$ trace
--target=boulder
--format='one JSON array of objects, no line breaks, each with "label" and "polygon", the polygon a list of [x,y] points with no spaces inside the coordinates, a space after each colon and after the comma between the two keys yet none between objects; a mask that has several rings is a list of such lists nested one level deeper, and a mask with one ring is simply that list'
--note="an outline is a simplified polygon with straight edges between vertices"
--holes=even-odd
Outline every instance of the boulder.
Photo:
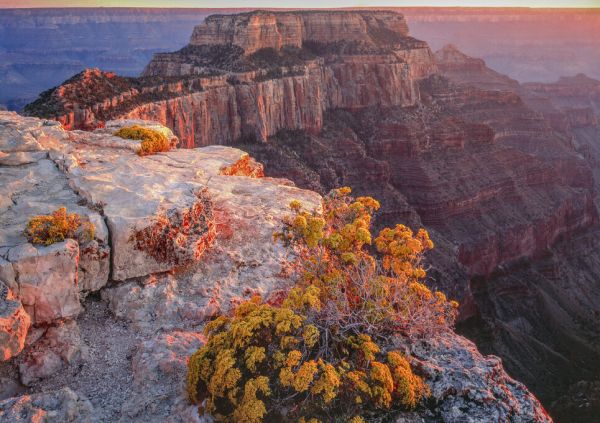
[{"label": "boulder", "polygon": [[87,349],[82,342],[79,328],[76,322],[72,321],[68,321],[51,327],[47,329],[42,338],[29,347],[23,357],[19,364],[19,371],[22,383],[26,385],[30,385],[39,380],[46,378],[55,374],[67,366],[75,364],[87,356]]},{"label": "boulder", "polygon": [[77,279],[79,252],[79,248],[76,241],[70,239],[46,247],[24,244],[10,249],[8,253],[8,260],[13,263],[13,267],[15,274],[15,284],[13,288],[28,314],[30,315],[34,324],[49,323],[59,319],[74,318],[80,313],[81,309]]},{"label": "boulder", "polygon": [[186,392],[187,364],[190,356],[205,343],[203,335],[189,332],[175,331],[170,333],[160,335],[139,345],[132,361],[134,376],[134,391],[130,399],[126,401],[122,408],[121,421],[126,422],[162,422],[168,419],[175,421],[194,421],[194,417],[199,419],[196,406],[190,415],[190,405]]},{"label": "boulder", "polygon": [[8,360],[17,355],[23,350],[28,329],[30,325],[30,318],[19,301],[15,299],[12,293],[4,283],[0,280],[0,361]]},{"label": "boulder", "polygon": [[493,355],[483,356],[472,342],[452,332],[444,332],[408,346],[412,364],[424,377],[431,391],[431,402],[436,420],[451,423],[474,423],[486,421],[503,422],[537,422],[552,423],[551,419],[538,400],[523,384],[511,378],[504,370],[501,359]]},{"label": "boulder", "polygon": [[0,422],[5,423],[76,423],[85,423],[93,421],[92,416],[93,408],[89,401],[67,387],[59,390],[51,392],[28,395],[10,398],[0,402]]}]

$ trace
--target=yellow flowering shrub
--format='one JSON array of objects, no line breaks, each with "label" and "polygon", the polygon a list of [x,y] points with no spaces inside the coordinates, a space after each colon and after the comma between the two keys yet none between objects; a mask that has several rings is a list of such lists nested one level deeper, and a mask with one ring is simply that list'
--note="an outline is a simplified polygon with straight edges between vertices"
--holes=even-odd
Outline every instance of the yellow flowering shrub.
[{"label": "yellow flowering shrub", "polygon": [[346,325],[354,329],[357,324],[362,327],[361,331],[372,336],[384,336],[388,333],[400,333],[413,337],[425,336],[436,331],[445,330],[453,324],[458,304],[447,300],[442,292],[432,292],[423,282],[427,274],[422,263],[423,255],[434,246],[424,228],[415,233],[408,227],[400,224],[392,228],[384,228],[375,238],[371,233],[372,214],[380,208],[379,202],[369,197],[350,198],[351,189],[345,187],[331,192],[324,200],[322,215],[302,209],[302,205],[296,200],[289,205],[294,215],[287,221],[284,230],[275,236],[294,248],[298,258],[294,264],[299,286],[315,286],[319,288],[321,302],[329,306],[319,317],[344,331]]},{"label": "yellow flowering shrub", "polygon": [[358,423],[393,415],[394,410],[414,410],[429,394],[428,388],[421,377],[413,372],[409,359],[394,347],[389,340],[400,337],[420,337],[447,329],[453,324],[457,305],[439,292],[433,292],[423,283],[426,275],[422,261],[424,253],[434,247],[426,231],[420,229],[416,234],[403,224],[380,231],[376,237],[371,234],[371,220],[380,203],[369,197],[350,198],[350,188],[342,188],[325,197],[322,214],[305,211],[297,200],[289,204],[293,214],[276,238],[292,248],[297,258],[292,264],[295,285],[284,295],[265,303],[258,296],[239,305],[230,315],[220,316],[206,325],[207,343],[190,358],[188,376],[188,392],[190,399],[218,421],[241,422],[286,421],[312,423],[333,421]]},{"label": "yellow flowering shrub", "polygon": [[[323,338],[324,332],[315,325],[308,323],[308,315],[323,305],[314,302],[316,289],[311,287],[304,290],[295,289],[293,294],[280,306],[264,303],[257,297],[238,306],[231,316],[222,316],[206,325],[207,343],[190,358],[188,376],[188,393],[190,398],[218,421],[242,422],[249,423],[268,421],[330,421],[327,416],[336,416],[341,421],[360,421],[361,415],[374,415],[396,409],[412,409],[428,392],[421,378],[413,373],[406,359],[396,350],[383,355],[379,346],[367,335],[360,334],[348,339]],[[324,352],[324,343],[330,352]],[[282,342],[283,338],[294,340]]]},{"label": "yellow flowering shrub", "polygon": [[76,239],[80,242],[85,242],[93,240],[95,236],[95,228],[92,222],[82,220],[78,214],[72,213],[68,213],[66,207],[62,207],[47,215],[40,215],[32,217],[29,221],[25,230],[25,235],[32,244],[38,244],[47,246],[59,242],[61,242],[68,238]]},{"label": "yellow flowering shrub", "polygon": [[141,140],[141,144],[138,153],[140,156],[144,156],[154,154],[158,152],[166,152],[170,150],[170,142],[168,138],[159,131],[135,125],[131,127],[125,127],[118,130],[114,135],[124,139]]}]

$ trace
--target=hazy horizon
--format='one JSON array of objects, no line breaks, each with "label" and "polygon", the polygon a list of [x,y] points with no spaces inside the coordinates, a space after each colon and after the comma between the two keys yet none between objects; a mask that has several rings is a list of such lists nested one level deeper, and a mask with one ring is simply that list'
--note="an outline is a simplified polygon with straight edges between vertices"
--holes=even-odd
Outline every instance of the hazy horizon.
[{"label": "hazy horizon", "polygon": [[539,9],[556,8],[579,9],[600,9],[600,0],[529,0],[525,2],[518,0],[501,0],[486,2],[479,0],[467,0],[458,2],[453,0],[421,1],[401,2],[394,0],[363,0],[359,1],[337,0],[330,0],[325,7],[322,1],[312,0],[298,0],[290,1],[283,3],[270,0],[257,0],[250,5],[247,1],[237,0],[223,0],[216,8],[213,2],[190,0],[82,0],[77,1],[67,0],[0,0],[0,9],[31,8],[51,8],[110,7],[126,8],[130,7],[141,8],[165,8],[169,9],[184,8],[212,9],[217,8],[274,8],[323,9],[363,7],[371,8],[382,7],[446,7],[453,8],[457,7],[476,8],[530,8]]}]

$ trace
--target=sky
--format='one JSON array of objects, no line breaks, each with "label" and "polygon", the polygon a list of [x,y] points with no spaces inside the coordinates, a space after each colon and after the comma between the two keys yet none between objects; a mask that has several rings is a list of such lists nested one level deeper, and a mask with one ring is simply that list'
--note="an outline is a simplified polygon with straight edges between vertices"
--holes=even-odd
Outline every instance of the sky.
[{"label": "sky", "polygon": [[493,0],[489,1],[481,0],[410,0],[406,1],[398,0],[292,0],[288,1],[274,0],[0,0],[0,8],[15,7],[147,7],[187,7],[210,8],[242,7],[265,8],[269,7],[310,8],[359,7],[394,6],[399,7],[406,6],[430,6],[499,7],[547,7],[600,8],[600,0]]}]

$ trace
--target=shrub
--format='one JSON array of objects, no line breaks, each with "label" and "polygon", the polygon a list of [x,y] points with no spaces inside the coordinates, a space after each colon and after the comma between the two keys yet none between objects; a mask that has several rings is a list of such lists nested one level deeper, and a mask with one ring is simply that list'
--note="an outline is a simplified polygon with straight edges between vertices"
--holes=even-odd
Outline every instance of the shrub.
[{"label": "shrub", "polygon": [[[443,293],[431,291],[422,283],[427,274],[422,264],[423,254],[434,247],[426,230],[420,229],[415,235],[411,229],[403,225],[382,229],[374,240],[370,231],[372,215],[380,206],[377,201],[369,197],[350,198],[350,188],[334,190],[325,198],[323,215],[302,210],[299,202],[292,202],[291,207],[296,215],[287,222],[285,230],[276,236],[294,248],[297,258],[293,264],[299,286],[317,286],[320,290],[321,302],[326,305],[318,317],[323,323],[323,329],[335,328],[338,332],[354,331],[356,327],[373,337],[385,338],[392,334],[400,333],[410,337],[420,337],[448,329],[454,321],[458,304],[447,300]],[[377,254],[371,254],[372,243]]]},{"label": "shrub", "polygon": [[346,338],[325,339],[323,334],[307,317],[311,310],[317,311],[322,307],[318,288],[294,288],[281,306],[264,303],[258,297],[238,306],[231,317],[222,316],[209,323],[205,329],[208,339],[207,343],[189,359],[188,390],[192,402],[204,405],[204,409],[219,421],[233,421],[243,423],[268,421],[344,421],[400,408],[413,409],[428,391],[422,379],[414,374],[405,358],[397,351],[382,352],[379,346],[367,335],[358,335]]},{"label": "shrub", "polygon": [[141,146],[137,153],[141,156],[154,154],[158,152],[166,152],[170,150],[170,142],[166,136],[159,131],[135,125],[136,126],[121,128],[113,135],[126,139],[141,140]]},{"label": "shrub", "polygon": [[28,223],[25,232],[29,242],[48,246],[57,242],[61,242],[68,238],[72,238],[76,239],[80,242],[85,242],[93,240],[95,236],[95,227],[92,222],[87,221],[81,222],[80,216],[74,213],[68,214],[66,207],[61,207],[49,215],[39,215],[32,218]]},{"label": "shrub", "polygon": [[390,411],[415,408],[428,394],[427,387],[392,341],[400,337],[417,338],[448,329],[454,322],[457,304],[446,300],[444,294],[430,291],[422,282],[426,275],[422,262],[423,254],[434,246],[425,230],[413,232],[404,225],[383,229],[374,240],[370,231],[372,216],[380,204],[370,197],[350,198],[350,189],[343,188],[332,192],[324,198],[322,214],[303,210],[300,202],[294,201],[289,205],[295,214],[287,220],[283,231],[274,235],[294,250],[296,258],[290,263],[295,284],[285,295],[272,297],[267,303],[257,297],[238,306],[230,316],[220,316],[205,327],[208,342],[192,356],[189,363],[188,392],[191,399],[220,421],[252,422],[271,421],[297,421],[301,422],[338,421],[359,423],[390,415]]}]

